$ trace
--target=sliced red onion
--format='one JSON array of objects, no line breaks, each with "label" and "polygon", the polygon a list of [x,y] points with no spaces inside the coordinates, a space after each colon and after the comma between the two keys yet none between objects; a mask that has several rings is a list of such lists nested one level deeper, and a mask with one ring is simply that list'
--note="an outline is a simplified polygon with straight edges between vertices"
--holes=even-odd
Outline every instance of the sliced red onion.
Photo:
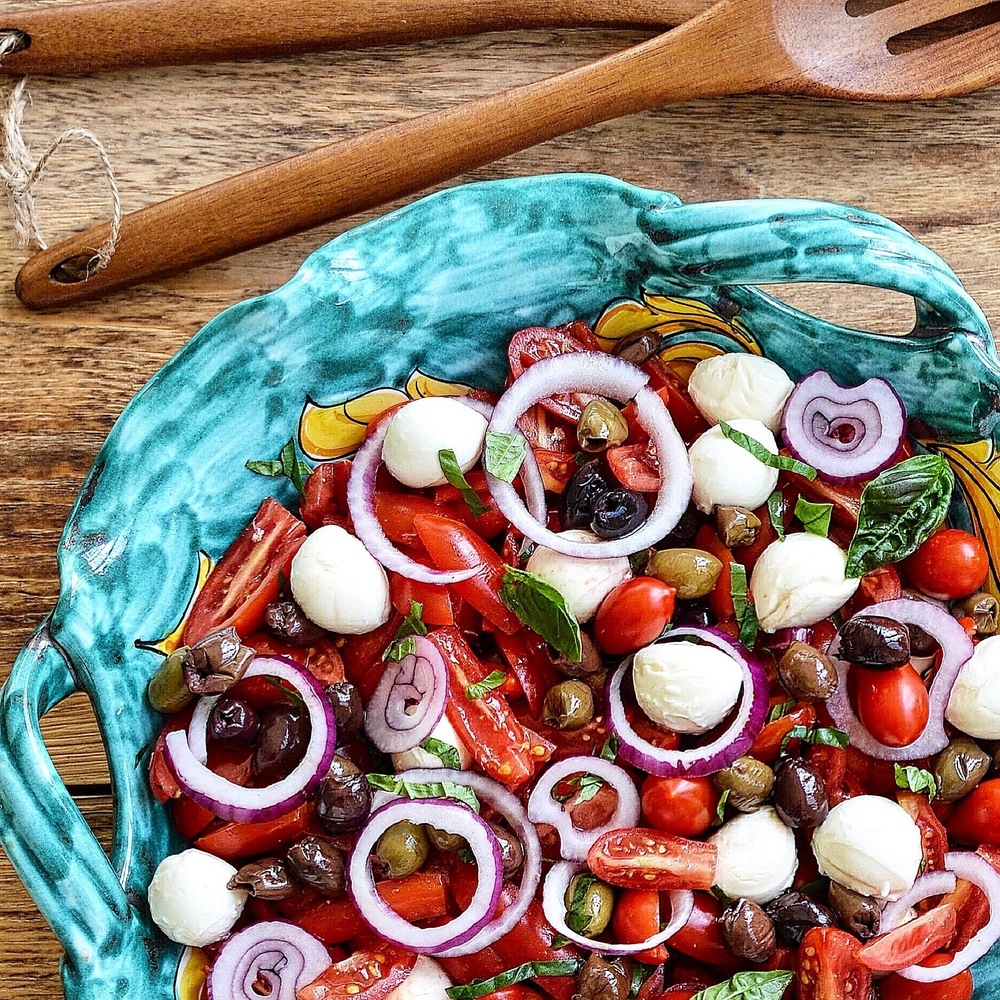
[{"label": "sliced red onion", "polygon": [[377,748],[385,753],[401,753],[416,747],[428,737],[443,715],[449,687],[447,668],[437,647],[423,636],[413,636],[415,652],[407,655],[397,662],[387,661],[380,681],[366,706],[364,727],[367,734]]},{"label": "sliced red onion", "polygon": [[620,955],[630,955],[656,946],[668,940],[686,924],[694,908],[694,893],[689,890],[679,890],[660,894],[661,901],[666,895],[670,906],[670,919],[660,931],[638,944],[616,944],[588,938],[572,930],[566,920],[566,892],[574,876],[587,868],[586,864],[571,862],[556,862],[546,877],[543,888],[542,903],[544,916],[556,932],[583,948],[603,954]]},{"label": "sliced red onion", "polygon": [[848,663],[838,657],[839,635],[831,643],[828,653],[839,677],[838,689],[825,703],[835,725],[848,732],[853,747],[870,756],[889,761],[904,761],[930,756],[945,748],[948,742],[944,724],[944,712],[958,673],[973,653],[973,643],[957,620],[945,610],[929,602],[900,598],[868,606],[858,614],[888,617],[901,623],[918,625],[938,642],[942,653],[941,663],[929,689],[929,718],[925,729],[916,740],[904,747],[891,747],[878,741],[864,726],[855,713],[848,696]]},{"label": "sliced red onion", "polygon": [[686,638],[693,638],[710,644],[731,656],[741,668],[743,679],[740,701],[732,720],[723,732],[710,742],[695,748],[684,750],[668,750],[657,747],[637,734],[627,719],[621,693],[624,677],[632,662],[630,658],[623,662],[609,679],[606,694],[608,724],[620,741],[619,755],[623,760],[652,774],[663,776],[704,776],[725,768],[750,748],[763,727],[769,704],[769,685],[763,667],[748,655],[746,649],[733,638],[713,628],[684,627],[672,629],[664,641]]},{"label": "sliced red onion", "polygon": [[[600,757],[578,755],[565,758],[547,767],[538,780],[528,799],[527,810],[528,819],[535,823],[545,823],[555,827],[559,835],[561,857],[574,861],[585,861],[590,847],[603,834],[611,830],[637,826],[640,814],[640,799],[633,780],[625,770],[615,764]],[[552,792],[558,783],[574,774],[591,774],[600,778],[617,793],[618,800],[614,813],[606,823],[591,830],[582,830],[574,825],[569,811],[552,797]]]},{"label": "sliced red onion", "polygon": [[946,870],[937,870],[920,875],[915,881],[911,889],[898,899],[887,903],[881,913],[879,929],[880,934],[889,932],[897,927],[911,907],[928,898],[945,895],[955,890],[956,882],[956,873]]},{"label": "sliced red onion", "polygon": [[347,485],[347,502],[356,534],[371,556],[388,569],[415,581],[443,585],[453,584],[469,579],[479,571],[476,567],[453,571],[442,571],[421,564],[396,548],[386,535],[376,515],[374,501],[377,472],[382,462],[382,446],[391,420],[387,419],[369,433],[353,459]]},{"label": "sliced red onion", "polygon": [[[360,832],[348,862],[348,892],[363,919],[374,932],[391,941],[418,953],[432,954],[466,943],[489,923],[497,907],[502,886],[502,864],[500,848],[496,836],[487,823],[468,807],[449,800],[429,799],[395,799],[373,812]],[[460,915],[443,925],[424,928],[418,927],[396,914],[377,892],[369,856],[383,833],[401,821],[427,825],[465,839],[476,860],[479,879],[471,903]]]},{"label": "sliced red onion", "polygon": [[782,418],[782,437],[787,448],[795,457],[811,465],[825,477],[836,482],[848,482],[868,477],[891,464],[905,438],[906,418],[903,402],[888,382],[876,376],[853,388],[841,388],[826,371],[818,370],[804,377],[794,388],[785,405]]},{"label": "sliced red onion", "polygon": [[516,529],[534,541],[566,555],[589,559],[607,558],[631,554],[656,543],[672,530],[686,509],[690,499],[693,480],[685,446],[662,399],[652,390],[647,388],[648,375],[627,361],[599,352],[576,352],[540,360],[532,365],[512,383],[495,407],[489,430],[501,433],[513,433],[521,414],[540,399],[565,391],[591,392],[623,403],[635,398],[638,422],[649,434],[658,457],[661,471],[659,492],[649,517],[635,532],[622,538],[594,543],[573,541],[548,529],[543,519],[530,514],[512,485],[486,473],[487,483],[496,505]]},{"label": "sliced red onion", "polygon": [[282,921],[266,921],[250,925],[225,941],[213,964],[207,980],[208,1000],[260,1000],[263,987],[269,1000],[295,1000],[297,991],[315,980],[332,964],[328,950],[317,938],[294,924]]},{"label": "sliced red onion", "polygon": [[165,761],[183,790],[195,801],[223,819],[245,822],[268,820],[283,814],[304,801],[327,772],[336,750],[336,726],[333,708],[320,683],[306,670],[290,660],[274,657],[256,657],[244,673],[245,678],[259,676],[272,677],[288,685],[301,699],[309,718],[310,736],[301,760],[285,777],[264,787],[245,788],[210,770],[205,763],[206,730],[211,706],[193,714],[188,733],[177,729],[165,739]]},{"label": "sliced red onion", "polygon": [[987,954],[1000,938],[1000,875],[989,862],[975,852],[949,852],[945,857],[946,871],[979,887],[987,897],[990,913],[988,921],[971,939],[967,945],[946,964],[933,967],[914,965],[900,971],[896,974],[912,981],[927,983],[940,982],[960,973]]},{"label": "sliced red onion", "polygon": [[[521,921],[535,896],[541,878],[542,864],[541,846],[536,829],[529,819],[524,806],[518,798],[496,781],[484,775],[472,771],[447,771],[447,780],[469,787],[481,802],[490,806],[505,819],[512,830],[520,840],[524,853],[520,884],[516,896],[499,916],[465,944],[437,952],[436,957],[448,958],[459,957],[477,952],[503,937]],[[408,770],[399,775],[404,780],[421,783],[440,781],[443,774],[440,770],[425,768]]]}]

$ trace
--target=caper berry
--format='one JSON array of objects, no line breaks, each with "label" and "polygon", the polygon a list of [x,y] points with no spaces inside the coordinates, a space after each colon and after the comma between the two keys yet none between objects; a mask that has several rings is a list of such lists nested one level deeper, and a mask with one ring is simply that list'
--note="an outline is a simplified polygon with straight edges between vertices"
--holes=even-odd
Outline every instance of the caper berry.
[{"label": "caper berry", "polygon": [[953,609],[957,617],[971,617],[974,621],[977,634],[983,636],[994,635],[1000,626],[1000,604],[994,596],[985,592],[979,592],[965,598],[957,603]]},{"label": "caper berry", "polygon": [[614,906],[614,895],[610,886],[590,873],[582,873],[575,876],[568,885],[565,896],[568,919],[575,921],[571,925],[577,932],[587,937],[596,938],[605,930],[610,922]]},{"label": "caper berry", "polygon": [[630,992],[630,978],[618,963],[610,963],[595,954],[590,954],[578,975],[576,983],[576,993],[572,1000],[627,1000]]},{"label": "caper berry", "polygon": [[209,736],[214,740],[226,743],[233,747],[248,746],[253,743],[258,734],[260,721],[259,715],[252,705],[244,699],[227,694],[220,697],[209,714],[208,727]]},{"label": "caper berry", "polygon": [[777,666],[778,676],[786,691],[796,699],[812,701],[822,700],[832,696],[838,690],[839,680],[835,668],[827,655],[810,644],[800,641],[793,641],[779,659]]},{"label": "caper berry", "polygon": [[583,727],[594,717],[594,702],[591,687],[579,680],[566,680],[558,683],[549,690],[543,705],[542,716],[546,723],[555,728],[563,730],[574,730]]},{"label": "caper berry", "polygon": [[729,791],[728,803],[741,812],[752,812],[759,808],[770,796],[775,780],[774,772],[769,766],[753,757],[745,756],[739,758],[727,767],[715,773],[712,777],[717,789],[722,792]]},{"label": "caper berry", "polygon": [[712,591],[716,584],[723,568],[721,561],[711,554],[703,550],[694,548],[673,548],[655,552],[647,565],[646,575],[657,578],[677,590],[677,598],[681,600],[690,600],[706,596]]},{"label": "caper berry", "polygon": [[872,669],[891,669],[909,662],[911,653],[909,632],[906,626],[888,617],[862,614],[852,618],[839,630],[839,654],[841,658],[853,664]]},{"label": "caper berry", "polygon": [[817,902],[803,892],[789,889],[765,904],[764,909],[773,921],[779,938],[787,944],[797,948],[805,934],[811,927],[835,927],[837,922],[834,914],[828,907]]},{"label": "caper berry", "polygon": [[828,894],[829,904],[844,928],[863,941],[875,936],[879,932],[881,913],[880,907],[873,897],[863,895],[836,882],[830,882]]},{"label": "caper berry", "polygon": [[806,760],[790,757],[784,759],[777,768],[773,792],[775,810],[786,825],[793,829],[817,827],[825,818],[829,810],[829,802],[826,790],[818,770]]},{"label": "caper berry", "polygon": [[594,505],[590,527],[594,534],[603,539],[615,539],[624,537],[636,531],[646,519],[649,510],[648,501],[641,493],[623,489],[617,489],[604,494],[598,498]]},{"label": "caper berry", "polygon": [[724,911],[720,919],[720,928],[724,939],[730,950],[739,957],[754,962],[764,962],[773,955],[777,945],[775,928],[772,920],[759,905],[742,897]]},{"label": "caper berry", "polygon": [[272,601],[265,609],[264,624],[272,634],[292,645],[308,646],[316,642],[325,635],[324,630],[309,620],[299,606],[292,599]]},{"label": "caper berry", "polygon": [[300,887],[281,858],[266,858],[245,864],[228,882],[228,888],[232,890],[243,890],[255,898],[266,900],[284,900],[297,893]]},{"label": "caper berry", "polygon": [[740,547],[750,545],[757,539],[761,526],[761,521],[754,512],[740,506],[728,505],[720,505],[715,508],[715,520],[718,533],[721,539],[727,548]]},{"label": "caper berry", "polygon": [[355,686],[347,680],[326,685],[326,694],[333,706],[336,725],[337,745],[341,746],[351,741],[360,733],[364,720],[364,709],[360,695]]},{"label": "caper berry", "polygon": [[991,758],[974,740],[966,736],[956,736],[933,760],[931,769],[936,783],[936,797],[945,802],[953,802],[963,797],[973,790],[985,776],[989,769]]},{"label": "caper berry", "polygon": [[325,838],[310,835],[305,837],[290,847],[287,853],[287,863],[295,877],[301,882],[310,886],[325,898],[335,898],[343,894],[345,885],[345,868],[342,854],[336,846]]},{"label": "caper berry", "polygon": [[282,773],[289,773],[301,759],[308,741],[310,728],[307,714],[303,708],[291,705],[275,704],[261,711],[253,762],[254,773],[261,778],[270,778]]},{"label": "caper berry", "polygon": [[588,402],[584,407],[577,425],[577,439],[580,447],[584,452],[593,453],[603,452],[608,448],[622,444],[628,438],[628,425],[621,413],[613,404],[599,397]]},{"label": "caper berry", "polygon": [[147,692],[150,703],[155,710],[164,713],[173,713],[181,711],[194,701],[195,696],[186,684],[183,667],[184,656],[188,651],[188,647],[181,647],[163,660],[149,681]]},{"label": "caper berry", "polygon": [[593,516],[594,506],[600,498],[615,488],[602,474],[598,460],[592,460],[585,463],[573,474],[560,498],[560,516],[563,529],[589,528]]},{"label": "caper berry", "polygon": [[375,853],[386,875],[392,878],[404,877],[413,873],[420,869],[426,861],[430,848],[430,843],[423,826],[404,820],[388,828],[378,840]]},{"label": "caper berry", "polygon": [[613,354],[637,365],[642,365],[658,352],[661,344],[661,338],[655,334],[645,331],[640,331],[619,340],[613,350]]},{"label": "caper berry", "polygon": [[335,757],[330,770],[317,787],[315,802],[317,818],[326,831],[333,834],[353,832],[359,828],[369,813],[371,804],[371,787],[365,775],[349,761],[341,757]]}]

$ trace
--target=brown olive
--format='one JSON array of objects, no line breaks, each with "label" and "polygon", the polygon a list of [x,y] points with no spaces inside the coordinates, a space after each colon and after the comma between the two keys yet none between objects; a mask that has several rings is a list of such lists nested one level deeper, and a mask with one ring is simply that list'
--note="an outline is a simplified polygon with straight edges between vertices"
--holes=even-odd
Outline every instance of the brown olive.
[{"label": "brown olive", "polygon": [[758,809],[770,796],[775,780],[774,772],[769,766],[753,757],[745,756],[739,758],[727,767],[715,773],[712,777],[714,783],[720,792],[729,791],[728,803],[741,812],[752,812]]},{"label": "brown olive", "polygon": [[254,650],[243,645],[235,628],[230,626],[207,635],[184,653],[181,661],[185,682],[195,695],[215,695],[224,693],[241,679],[255,654]]},{"label": "brown olive", "polygon": [[740,547],[750,545],[757,539],[761,525],[761,520],[752,511],[742,507],[731,505],[720,505],[715,508],[715,516],[716,526],[720,537],[727,548]]},{"label": "brown olive", "polygon": [[655,334],[647,331],[640,331],[623,338],[616,343],[612,354],[638,365],[642,365],[660,350],[661,338]]},{"label": "brown olive", "polygon": [[877,901],[871,897],[863,895],[836,882],[830,882],[828,894],[829,904],[843,927],[863,941],[875,936],[879,931],[881,911]]},{"label": "brown olive", "polygon": [[354,765],[342,758],[336,758],[330,770],[320,783],[315,794],[316,817],[326,831],[333,834],[353,832],[359,828],[368,815],[371,807],[371,792],[368,780]]},{"label": "brown olive", "polygon": [[321,895],[327,898],[336,898],[343,894],[345,886],[345,868],[342,853],[331,841],[318,836],[310,835],[303,838],[288,849],[287,856],[287,863],[294,876],[301,882],[312,887]]},{"label": "brown olive", "polygon": [[208,732],[212,739],[235,747],[252,745],[258,734],[260,722],[259,713],[244,699],[227,694],[220,697],[211,710],[208,721]]},{"label": "brown olive", "polygon": [[872,669],[891,669],[907,663],[911,657],[910,635],[906,626],[888,617],[862,614],[851,618],[839,631],[839,656],[848,662]]},{"label": "brown olive", "polygon": [[963,599],[954,606],[954,612],[957,617],[971,617],[975,624],[975,628],[978,635],[987,636],[995,634],[1000,626],[1000,602],[991,594],[984,592],[978,592]]},{"label": "brown olive", "polygon": [[784,759],[777,768],[773,790],[773,797],[775,809],[782,821],[792,829],[817,827],[825,818],[829,810],[829,800],[821,777],[817,769],[806,760],[788,757]]},{"label": "brown olive", "polygon": [[382,869],[389,878],[398,878],[412,874],[422,867],[428,856],[430,849],[430,843],[423,826],[404,820],[388,828],[381,836],[376,845],[375,853]]},{"label": "brown olive", "polygon": [[610,963],[595,954],[590,954],[577,976],[575,998],[578,997],[582,1000],[627,1000],[630,990],[630,978],[617,963]]},{"label": "brown olive", "polygon": [[673,548],[655,552],[648,564],[646,574],[676,589],[678,600],[690,600],[708,595],[716,585],[723,567],[721,561],[711,554],[703,550],[695,548]]},{"label": "brown olive", "polygon": [[796,699],[813,701],[826,699],[836,693],[839,683],[838,676],[832,663],[827,655],[811,645],[801,641],[793,641],[778,661],[777,668],[779,678],[786,691]]},{"label": "brown olive", "polygon": [[627,439],[629,431],[627,423],[619,410],[611,402],[598,398],[588,402],[584,407],[577,425],[576,433],[579,446],[584,452],[597,453],[621,444]]},{"label": "brown olive", "polygon": [[496,837],[501,851],[502,869],[504,878],[510,880],[521,868],[524,861],[524,850],[520,838],[497,823],[489,823]]},{"label": "brown olive", "polygon": [[789,946],[797,947],[805,934],[811,927],[835,927],[837,923],[834,913],[825,905],[818,903],[809,896],[797,890],[787,890],[764,905],[764,909],[773,921],[779,938]]},{"label": "brown olive", "polygon": [[775,928],[772,920],[758,904],[742,897],[736,901],[725,910],[720,919],[720,928],[724,939],[730,950],[737,956],[753,962],[764,962],[774,954],[777,945]]},{"label": "brown olive", "polygon": [[551,659],[553,664],[562,674],[572,678],[585,678],[603,671],[603,662],[595,644],[587,632],[581,631],[580,635],[581,641],[582,655],[579,663],[562,654]]},{"label": "brown olive", "polygon": [[232,890],[242,889],[255,898],[266,900],[284,900],[297,893],[301,889],[282,859],[274,857],[258,860],[244,865],[229,881],[228,888]]},{"label": "brown olive", "polygon": [[931,770],[936,782],[936,797],[945,802],[953,802],[963,797],[973,790],[985,776],[989,769],[991,758],[975,741],[966,736],[956,736],[933,760]]},{"label": "brown olive", "polygon": [[579,680],[572,679],[559,682],[550,689],[543,704],[542,716],[546,723],[555,728],[562,730],[576,730],[590,722],[594,714],[594,701],[591,687]]},{"label": "brown olive", "polygon": [[288,644],[299,646],[308,646],[314,644],[325,635],[325,631],[309,620],[296,602],[286,599],[271,602],[265,609],[264,623],[270,632]]},{"label": "brown olive", "polygon": [[326,685],[326,693],[333,707],[335,717],[337,734],[337,745],[341,746],[351,741],[360,733],[364,720],[364,709],[360,695],[355,686],[347,680]]},{"label": "brown olive", "polygon": [[594,459],[583,464],[570,478],[560,498],[560,516],[563,529],[589,528],[592,518],[595,505],[601,497],[616,488],[603,476],[598,460]]},{"label": "brown olive", "polygon": [[147,689],[148,700],[155,710],[164,713],[173,713],[181,711],[194,701],[195,696],[185,682],[183,663],[184,656],[188,651],[188,647],[181,647],[163,660],[150,680]]},{"label": "brown olive", "polygon": [[253,762],[254,773],[261,778],[270,778],[283,773],[288,774],[301,759],[308,741],[310,728],[307,714],[303,708],[291,705],[278,704],[269,706],[261,711]]}]

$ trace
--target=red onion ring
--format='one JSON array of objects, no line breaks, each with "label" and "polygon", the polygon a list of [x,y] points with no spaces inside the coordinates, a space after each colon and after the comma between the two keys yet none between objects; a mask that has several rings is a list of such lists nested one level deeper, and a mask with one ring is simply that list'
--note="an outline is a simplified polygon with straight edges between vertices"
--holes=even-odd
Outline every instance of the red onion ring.
[{"label": "red onion ring", "polygon": [[378,749],[386,753],[401,753],[416,747],[428,737],[443,715],[449,687],[447,668],[437,647],[423,636],[414,636],[415,652],[404,657],[399,662],[387,661],[379,683],[366,706],[364,727],[366,733]]},{"label": "red onion ring", "polygon": [[[466,806],[445,799],[395,799],[373,812],[360,832],[349,859],[347,873],[348,892],[364,921],[376,934],[418,953],[433,954],[464,944],[477,935],[489,922],[497,907],[502,886],[502,864],[500,848],[496,836],[485,821]],[[457,917],[443,925],[420,928],[403,919],[384,902],[376,889],[369,855],[384,831],[404,820],[412,823],[427,824],[465,839],[477,862],[479,879],[470,905]]]},{"label": "red onion ring", "polygon": [[942,651],[941,663],[929,689],[929,719],[924,731],[916,740],[904,747],[890,747],[877,740],[864,726],[852,708],[848,695],[848,663],[838,657],[839,635],[831,643],[828,653],[838,675],[838,690],[825,702],[829,713],[836,725],[848,732],[852,745],[870,756],[889,761],[904,761],[932,755],[947,747],[948,739],[944,725],[944,712],[958,673],[973,653],[973,643],[963,628],[950,613],[929,602],[900,598],[875,604],[863,609],[859,614],[889,617],[901,623],[918,625],[937,641]]},{"label": "red onion ring", "polygon": [[533,364],[513,382],[498,402],[488,429],[493,432],[512,433],[522,413],[541,399],[560,392],[571,391],[589,392],[625,403],[634,398],[640,425],[648,432],[659,459],[661,469],[660,486],[652,512],[640,528],[623,538],[592,543],[573,541],[548,529],[543,520],[530,514],[511,484],[486,473],[487,483],[496,505],[512,525],[528,538],[566,555],[589,559],[609,558],[633,553],[656,543],[672,530],[686,509],[690,499],[693,480],[685,446],[662,399],[652,390],[647,388],[648,376],[634,365],[610,355],[585,351],[543,359]]},{"label": "red onion ring", "polygon": [[543,913],[549,923],[559,934],[583,948],[603,954],[620,955],[630,955],[656,946],[668,940],[686,924],[694,908],[694,893],[689,890],[678,890],[662,894],[668,897],[670,905],[670,920],[660,931],[638,944],[615,944],[589,938],[574,931],[567,925],[565,895],[572,879],[577,873],[587,870],[586,864],[570,862],[556,862],[544,880],[542,900]]},{"label": "red onion ring", "polygon": [[[477,952],[503,937],[521,921],[535,896],[541,878],[542,866],[541,846],[536,829],[528,818],[525,808],[519,799],[496,781],[484,775],[466,771],[447,771],[447,780],[469,787],[482,802],[492,807],[503,817],[520,840],[524,851],[524,860],[521,872],[521,880],[516,896],[500,916],[466,943],[437,953],[437,957],[447,958],[460,957]],[[436,769],[424,768],[405,771],[398,776],[409,781],[423,783],[441,780],[442,772]]]},{"label": "red onion ring", "polygon": [[606,693],[608,726],[620,740],[619,756],[627,762],[657,776],[704,776],[726,767],[749,749],[763,727],[769,705],[769,685],[763,667],[747,655],[745,648],[729,636],[713,628],[684,627],[671,630],[664,641],[688,637],[706,642],[731,656],[741,668],[743,675],[741,698],[734,717],[724,731],[709,743],[689,750],[667,750],[657,747],[638,735],[626,718],[621,693],[622,681],[632,662],[631,658],[625,660],[609,678]]},{"label": "red onion ring", "polygon": [[219,818],[244,822],[267,820],[282,815],[305,800],[328,770],[336,750],[336,726],[333,708],[320,683],[306,670],[290,660],[274,657],[256,657],[244,673],[245,679],[257,676],[273,677],[289,685],[302,700],[310,721],[310,736],[301,760],[285,777],[264,787],[245,788],[211,771],[198,754],[205,755],[208,715],[216,699],[202,699],[210,704],[193,715],[188,732],[177,730],[167,735],[164,746],[166,763],[182,788],[194,801],[215,813]]},{"label": "red onion ring", "polygon": [[943,896],[955,890],[957,880],[955,873],[947,870],[937,870],[918,876],[910,890],[898,899],[887,903],[881,913],[879,929],[880,934],[893,930],[899,925],[909,908],[930,897]]},{"label": "red onion ring", "polygon": [[889,383],[880,378],[870,378],[860,386],[849,388],[840,387],[825,370],[817,370],[801,379],[787,399],[782,417],[782,437],[787,448],[795,457],[811,465],[826,478],[836,482],[849,482],[868,477],[890,465],[905,438],[906,418],[903,402]]},{"label": "red onion ring", "polygon": [[[527,801],[527,816],[533,823],[545,823],[554,827],[559,835],[561,857],[573,861],[585,861],[591,845],[603,834],[611,830],[637,826],[640,814],[640,798],[630,774],[617,765],[600,757],[575,755],[552,764],[542,773]],[[574,825],[570,814],[562,805],[554,800],[551,793],[557,784],[565,778],[576,773],[596,775],[614,789],[619,797],[614,813],[606,823],[591,830],[582,830]]]},{"label": "red onion ring", "polygon": [[269,1000],[295,1000],[298,990],[312,982],[331,965],[330,954],[321,941],[296,925],[282,921],[266,921],[250,925],[225,941],[212,966],[207,982],[208,1000],[260,1000],[261,994],[253,986],[261,980],[270,986]]},{"label": "red onion ring", "polygon": [[984,927],[977,932],[963,949],[953,956],[947,964],[933,967],[914,965],[901,970],[897,974],[912,981],[927,983],[939,982],[952,977],[963,971],[987,954],[1000,937],[1000,875],[989,862],[975,852],[950,852],[945,855],[946,871],[972,883],[982,890],[986,896],[990,907],[990,916]]}]

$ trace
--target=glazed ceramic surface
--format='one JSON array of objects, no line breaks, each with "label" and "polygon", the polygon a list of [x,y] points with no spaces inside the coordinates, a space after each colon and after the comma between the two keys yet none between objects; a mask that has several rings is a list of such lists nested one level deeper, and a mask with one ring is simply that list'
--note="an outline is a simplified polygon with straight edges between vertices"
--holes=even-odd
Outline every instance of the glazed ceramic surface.
[{"label": "glazed ceramic surface", "polygon": [[[502,388],[507,339],[519,328],[586,318],[606,345],[640,328],[662,334],[664,358],[682,367],[719,350],[750,350],[774,358],[795,378],[821,365],[844,385],[878,374],[890,380],[905,400],[917,437],[953,460],[965,493],[953,515],[986,535],[995,557],[1000,547],[993,455],[1000,415],[1000,367],[986,319],[947,265],[895,224],[860,210],[806,201],[751,201],[683,206],[671,194],[642,190],[602,176],[562,175],[465,186],[441,193],[344,235],[313,254],[289,283],[266,296],[236,305],[213,320],[139,393],[113,429],[81,491],[59,546],[61,589],[58,604],[17,660],[2,695],[0,814],[3,844],[65,950],[63,982],[71,1000],[119,997],[166,998],[192,990],[191,962],[177,979],[181,952],[153,929],[143,900],[155,864],[182,844],[146,785],[149,750],[163,719],[148,707],[144,688],[164,652],[174,647],[190,599],[205,574],[267,494],[295,506],[290,484],[246,472],[247,459],[273,457],[292,435],[314,461],[351,453],[372,416],[402,397],[461,391],[461,384]],[[39,735],[38,718],[76,689],[91,695],[105,742],[117,801],[114,848],[109,862],[58,777]],[[902,291],[915,299],[915,330],[905,338],[879,336],[810,318],[751,286],[803,280],[853,282]],[[976,967],[977,998],[998,995],[1000,962],[994,954]]]}]

